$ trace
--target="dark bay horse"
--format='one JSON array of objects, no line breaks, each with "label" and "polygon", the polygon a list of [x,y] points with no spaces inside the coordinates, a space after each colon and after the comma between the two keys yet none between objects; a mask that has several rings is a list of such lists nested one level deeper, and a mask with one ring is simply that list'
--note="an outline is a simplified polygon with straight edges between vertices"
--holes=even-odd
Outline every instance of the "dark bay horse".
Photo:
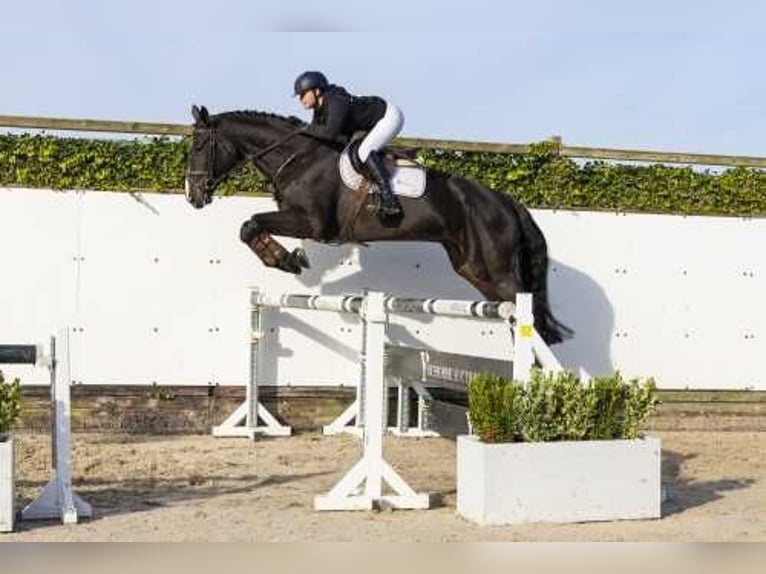
[{"label": "dark bay horse", "polygon": [[445,249],[453,268],[489,300],[514,300],[518,291],[533,293],[535,328],[549,345],[561,341],[572,332],[553,317],[547,297],[548,254],[545,238],[528,210],[511,195],[490,189],[471,180],[427,169],[425,194],[418,198],[402,197],[403,215],[394,221],[382,220],[361,207],[364,197],[345,186],[339,174],[338,164],[343,145],[318,140],[301,131],[306,124],[297,119],[259,112],[232,112],[210,115],[205,107],[193,106],[192,111],[195,122],[187,170],[186,197],[195,208],[202,208],[211,201],[214,191],[234,167],[249,158],[272,183],[278,211],[255,214],[241,226],[240,237],[266,265],[296,274],[309,264],[303,249],[287,251],[272,235],[328,242],[398,240],[439,242]]}]

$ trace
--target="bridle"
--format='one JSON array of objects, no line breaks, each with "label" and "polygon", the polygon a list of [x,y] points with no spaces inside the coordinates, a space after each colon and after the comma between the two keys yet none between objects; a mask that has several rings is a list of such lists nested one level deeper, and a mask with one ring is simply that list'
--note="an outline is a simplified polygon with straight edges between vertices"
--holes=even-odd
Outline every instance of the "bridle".
[{"label": "bridle", "polygon": [[[215,157],[217,146],[217,132],[213,127],[203,128],[208,134],[208,161],[207,163],[208,169],[204,170],[186,170],[187,180],[197,177],[204,177],[204,189],[206,203],[210,203],[213,191],[225,178],[226,174],[222,175],[217,178],[210,177],[210,174],[215,164]],[[189,195],[187,191],[187,200]]]},{"label": "bridle", "polygon": [[[217,146],[217,130],[212,127],[203,128],[209,133],[208,148],[208,170],[187,170],[187,178],[200,177],[204,177],[204,187],[205,197],[207,204],[211,201],[213,190],[228,176],[228,172],[215,178],[209,176],[215,163],[215,157]],[[253,161],[261,158],[278,148],[293,137],[306,130],[308,126],[306,125],[294,130],[255,154],[248,157]],[[272,179],[274,182],[285,167],[295,159],[298,154],[292,154],[278,167]]]},{"label": "bridle", "polygon": [[[254,161],[264,156],[280,147],[283,144],[300,133],[306,130],[308,126],[307,125],[300,128],[293,130],[272,144],[250,157],[251,160]],[[271,179],[276,189],[276,182],[278,178],[287,165],[291,163],[298,155],[297,152],[290,155],[279,165]]]}]

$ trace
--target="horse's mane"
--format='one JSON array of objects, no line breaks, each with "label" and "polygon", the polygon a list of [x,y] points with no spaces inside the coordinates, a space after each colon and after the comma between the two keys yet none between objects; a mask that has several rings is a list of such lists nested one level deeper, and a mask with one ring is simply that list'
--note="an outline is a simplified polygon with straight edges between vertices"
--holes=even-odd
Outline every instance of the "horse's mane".
[{"label": "horse's mane", "polygon": [[248,119],[271,118],[281,120],[297,127],[305,125],[306,122],[295,116],[283,116],[279,114],[261,111],[251,110],[239,110],[235,111],[231,111],[218,114],[214,117],[221,119]]},{"label": "horse's mane", "polygon": [[[230,120],[244,120],[273,119],[282,121],[297,128],[305,126],[306,122],[294,116],[284,116],[274,113],[251,110],[239,110],[233,111],[225,112],[212,116],[216,121],[229,119]],[[321,144],[334,150],[340,153],[344,148],[346,143],[341,143],[329,140],[308,136]]]}]

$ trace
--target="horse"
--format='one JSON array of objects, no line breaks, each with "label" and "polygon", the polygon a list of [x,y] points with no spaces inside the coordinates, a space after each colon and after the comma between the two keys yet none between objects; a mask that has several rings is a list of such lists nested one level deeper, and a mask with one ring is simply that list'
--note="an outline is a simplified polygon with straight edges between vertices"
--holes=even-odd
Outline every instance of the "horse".
[{"label": "horse", "polygon": [[266,266],[297,274],[310,265],[305,253],[300,247],[290,252],[274,239],[274,235],[332,243],[388,241],[397,240],[437,242],[442,245],[455,272],[469,282],[488,300],[515,300],[517,291],[533,293],[533,311],[536,330],[548,344],[559,343],[573,332],[553,316],[548,299],[547,279],[549,260],[545,238],[529,211],[509,193],[494,190],[469,179],[425,167],[425,191],[419,198],[400,197],[403,213],[395,219],[382,218],[363,208],[370,194],[349,189],[339,174],[339,159],[345,146],[343,142],[321,140],[305,132],[306,123],[297,118],[259,111],[234,111],[211,115],[206,108],[194,105],[191,110],[194,120],[186,174],[186,198],[197,210],[210,203],[217,187],[237,165],[249,159],[268,179],[279,210],[255,214],[241,225],[240,238]]}]

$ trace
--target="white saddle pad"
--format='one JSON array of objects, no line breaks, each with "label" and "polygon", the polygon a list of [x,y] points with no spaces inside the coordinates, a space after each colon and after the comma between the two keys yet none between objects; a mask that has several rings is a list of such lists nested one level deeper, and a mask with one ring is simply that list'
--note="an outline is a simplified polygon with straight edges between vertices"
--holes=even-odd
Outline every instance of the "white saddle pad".
[{"label": "white saddle pad", "polygon": [[[395,167],[390,175],[392,189],[396,195],[415,198],[422,196],[425,190],[426,180],[426,169],[421,166],[404,166],[400,165]],[[364,176],[355,170],[349,156],[348,146],[342,153],[339,160],[339,171],[344,184],[354,190],[358,190],[364,181]],[[377,190],[377,186],[371,186],[370,191],[371,193]]]}]

